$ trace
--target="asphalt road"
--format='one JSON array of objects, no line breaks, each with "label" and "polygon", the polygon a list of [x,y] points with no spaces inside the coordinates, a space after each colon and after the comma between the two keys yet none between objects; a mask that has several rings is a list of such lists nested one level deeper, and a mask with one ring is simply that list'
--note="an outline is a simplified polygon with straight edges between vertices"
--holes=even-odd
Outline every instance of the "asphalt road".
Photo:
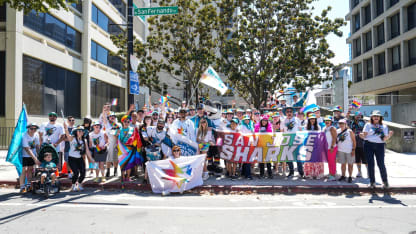
[{"label": "asphalt road", "polygon": [[158,195],[129,192],[105,191],[88,191],[80,193],[63,192],[54,197],[45,200],[37,196],[28,195],[22,196],[12,189],[0,189],[0,233],[170,233],[316,233],[410,233],[416,230],[416,195],[390,195],[386,194],[360,195],[215,195],[198,195],[194,194],[162,196]]}]

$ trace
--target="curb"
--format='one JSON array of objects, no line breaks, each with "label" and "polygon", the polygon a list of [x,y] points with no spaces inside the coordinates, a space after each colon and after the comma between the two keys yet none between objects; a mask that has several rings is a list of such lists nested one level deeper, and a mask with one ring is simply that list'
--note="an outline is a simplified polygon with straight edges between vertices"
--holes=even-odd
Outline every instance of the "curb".
[{"label": "curb", "polygon": [[[392,186],[386,190],[381,187],[378,187],[374,190],[366,186],[352,185],[288,185],[256,185],[252,186],[242,185],[203,185],[187,191],[187,192],[222,194],[269,194],[277,193],[278,194],[310,194],[351,193],[372,193],[376,192],[381,193],[387,192],[407,194],[412,193],[416,193],[416,185]],[[143,184],[131,182],[124,183],[124,187],[120,182],[114,182],[102,184],[103,183],[87,182],[83,184],[83,188],[89,188],[103,190],[133,190],[141,192],[151,192],[151,188],[149,184]],[[0,187],[17,187],[19,183],[16,181],[0,181]],[[71,181],[65,179],[60,181],[62,187],[67,188],[71,187]]]}]

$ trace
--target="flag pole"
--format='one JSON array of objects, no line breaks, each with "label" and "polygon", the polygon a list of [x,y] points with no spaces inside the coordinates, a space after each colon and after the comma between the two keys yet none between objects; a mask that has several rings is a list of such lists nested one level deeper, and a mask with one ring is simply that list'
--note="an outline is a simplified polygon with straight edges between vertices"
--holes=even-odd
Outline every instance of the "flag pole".
[{"label": "flag pole", "polygon": [[187,108],[189,106],[189,102],[191,101],[194,94],[195,94],[195,90],[197,89],[201,79],[199,79],[195,89],[192,90],[191,95],[188,99]]}]

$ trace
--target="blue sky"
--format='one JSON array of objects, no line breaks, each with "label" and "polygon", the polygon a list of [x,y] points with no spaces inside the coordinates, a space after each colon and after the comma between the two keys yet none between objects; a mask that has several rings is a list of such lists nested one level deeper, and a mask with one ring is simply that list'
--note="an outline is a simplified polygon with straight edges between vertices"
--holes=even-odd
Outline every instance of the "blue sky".
[{"label": "blue sky", "polygon": [[[346,43],[346,39],[350,31],[349,21],[347,25],[341,28],[342,33],[343,31],[343,36],[339,37],[332,34],[327,37],[328,42],[331,50],[335,53],[335,57],[331,61],[336,65],[347,62],[349,59],[349,47]],[[317,0],[311,4],[315,7],[314,14],[320,14],[323,9],[327,8],[327,6],[331,6],[332,8],[328,15],[331,19],[340,18],[344,19],[349,10],[349,1],[345,0]]]}]

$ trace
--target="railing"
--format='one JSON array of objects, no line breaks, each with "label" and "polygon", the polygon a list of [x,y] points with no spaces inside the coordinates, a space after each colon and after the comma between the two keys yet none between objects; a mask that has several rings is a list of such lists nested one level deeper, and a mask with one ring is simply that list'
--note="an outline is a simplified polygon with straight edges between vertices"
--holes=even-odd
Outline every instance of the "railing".
[{"label": "railing", "polygon": [[8,149],[10,143],[13,136],[14,130],[16,128],[12,127],[0,127],[0,149]]}]

